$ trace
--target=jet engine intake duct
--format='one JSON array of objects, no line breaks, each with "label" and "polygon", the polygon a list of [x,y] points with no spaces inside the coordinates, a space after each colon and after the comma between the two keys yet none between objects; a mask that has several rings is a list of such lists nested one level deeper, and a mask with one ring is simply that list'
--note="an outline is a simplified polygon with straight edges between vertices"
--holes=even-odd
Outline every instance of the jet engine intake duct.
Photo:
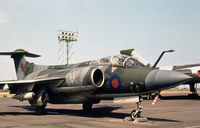
[{"label": "jet engine intake duct", "polygon": [[102,86],[103,86],[104,82],[105,79],[104,74],[102,70],[96,67],[86,66],[88,67],[82,67],[74,68],[67,73],[65,78],[66,82],[66,86],[70,87],[85,86],[85,87],[89,85],[93,85],[93,87],[98,88]]},{"label": "jet engine intake duct", "polygon": [[94,86],[99,88],[100,87],[104,84],[104,74],[100,69],[96,68],[92,70],[91,73],[91,79],[92,83]]}]

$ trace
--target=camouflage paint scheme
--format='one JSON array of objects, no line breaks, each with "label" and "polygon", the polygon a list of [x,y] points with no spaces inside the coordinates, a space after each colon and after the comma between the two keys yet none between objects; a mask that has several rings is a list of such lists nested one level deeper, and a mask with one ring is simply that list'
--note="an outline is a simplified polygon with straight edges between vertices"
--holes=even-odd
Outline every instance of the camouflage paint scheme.
[{"label": "camouflage paint scheme", "polygon": [[44,66],[31,63],[25,60],[25,57],[38,57],[40,56],[26,51],[22,49],[18,49],[13,52],[0,52],[0,55],[9,55],[13,58],[15,65],[17,80],[11,81],[0,82],[1,89],[9,89],[11,94],[16,94],[14,98],[21,100],[28,100],[30,104],[36,108],[36,112],[40,114],[42,113],[48,103],[61,104],[79,103],[83,104],[83,109],[91,108],[91,105],[95,103],[99,103],[101,99],[107,98],[111,98],[125,96],[137,96],[152,93],[152,92],[169,88],[179,85],[187,81],[190,77],[182,73],[177,72],[173,71],[165,71],[157,69],[153,69],[146,66],[141,63],[135,59],[125,55],[119,55],[108,57],[103,58],[98,60],[82,62],[82,63],[66,65]]}]

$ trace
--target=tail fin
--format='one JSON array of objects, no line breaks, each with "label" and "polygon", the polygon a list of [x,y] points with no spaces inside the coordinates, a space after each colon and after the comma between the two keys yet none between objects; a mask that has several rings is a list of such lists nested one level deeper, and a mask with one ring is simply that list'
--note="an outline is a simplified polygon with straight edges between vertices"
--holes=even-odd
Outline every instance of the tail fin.
[{"label": "tail fin", "polygon": [[33,57],[31,58],[39,57],[41,56],[36,54],[30,53],[29,52],[22,49],[18,49],[12,52],[0,52],[0,55],[10,55],[11,57],[12,58],[13,58],[15,66],[16,73],[17,77],[18,80],[22,80],[23,79],[29,74],[33,72],[34,63],[33,65],[33,63],[29,63],[29,62],[25,60],[25,56],[28,57]]}]

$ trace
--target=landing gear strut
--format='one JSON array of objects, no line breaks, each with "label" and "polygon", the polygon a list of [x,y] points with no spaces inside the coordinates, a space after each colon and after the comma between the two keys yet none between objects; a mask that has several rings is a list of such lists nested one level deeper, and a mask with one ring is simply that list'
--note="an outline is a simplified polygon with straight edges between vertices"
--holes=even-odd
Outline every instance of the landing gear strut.
[{"label": "landing gear strut", "polygon": [[191,97],[194,98],[199,96],[197,92],[197,89],[195,88],[197,88],[195,83],[191,83],[193,84],[190,84],[190,92],[192,92],[192,94],[187,95]]},{"label": "landing gear strut", "polygon": [[137,107],[136,108],[136,109],[132,111],[130,116],[131,120],[135,122],[135,121],[138,122],[147,122],[148,121],[147,118],[143,117],[141,117],[142,109],[143,108],[142,103],[143,100],[141,96],[139,96],[139,98],[138,102],[136,102]]},{"label": "landing gear strut", "polygon": [[34,103],[35,101],[34,107],[35,105],[35,113],[38,115],[42,115],[46,113],[46,108],[48,100],[48,96],[46,91],[45,90],[41,90],[43,91],[40,91],[39,95],[36,97]]},{"label": "landing gear strut", "polygon": [[87,103],[83,103],[82,107],[83,111],[87,113],[91,111],[92,109],[93,103],[89,102],[85,102]]},{"label": "landing gear strut", "polygon": [[136,105],[137,103],[137,107],[135,111],[134,109],[131,113],[131,118],[134,122],[134,120],[141,117],[142,107],[141,102],[137,102]]},{"label": "landing gear strut", "polygon": [[46,112],[46,105],[42,105],[44,106],[35,106],[35,113],[38,115],[44,115]]}]

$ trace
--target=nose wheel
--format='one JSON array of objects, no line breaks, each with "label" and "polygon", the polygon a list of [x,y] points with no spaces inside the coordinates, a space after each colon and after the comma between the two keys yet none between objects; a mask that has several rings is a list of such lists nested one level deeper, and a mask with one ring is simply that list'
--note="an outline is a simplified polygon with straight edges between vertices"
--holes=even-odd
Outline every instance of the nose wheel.
[{"label": "nose wheel", "polygon": [[131,120],[133,121],[139,118],[141,118],[142,107],[141,102],[137,102],[136,105],[137,103],[137,107],[135,111],[134,109],[131,113]]},{"label": "nose wheel", "polygon": [[136,109],[131,112],[130,117],[131,121],[138,122],[146,122],[149,120],[146,118],[141,116],[143,105],[142,107],[142,102],[143,100],[141,96],[139,96],[139,99],[137,103],[136,101]]}]

